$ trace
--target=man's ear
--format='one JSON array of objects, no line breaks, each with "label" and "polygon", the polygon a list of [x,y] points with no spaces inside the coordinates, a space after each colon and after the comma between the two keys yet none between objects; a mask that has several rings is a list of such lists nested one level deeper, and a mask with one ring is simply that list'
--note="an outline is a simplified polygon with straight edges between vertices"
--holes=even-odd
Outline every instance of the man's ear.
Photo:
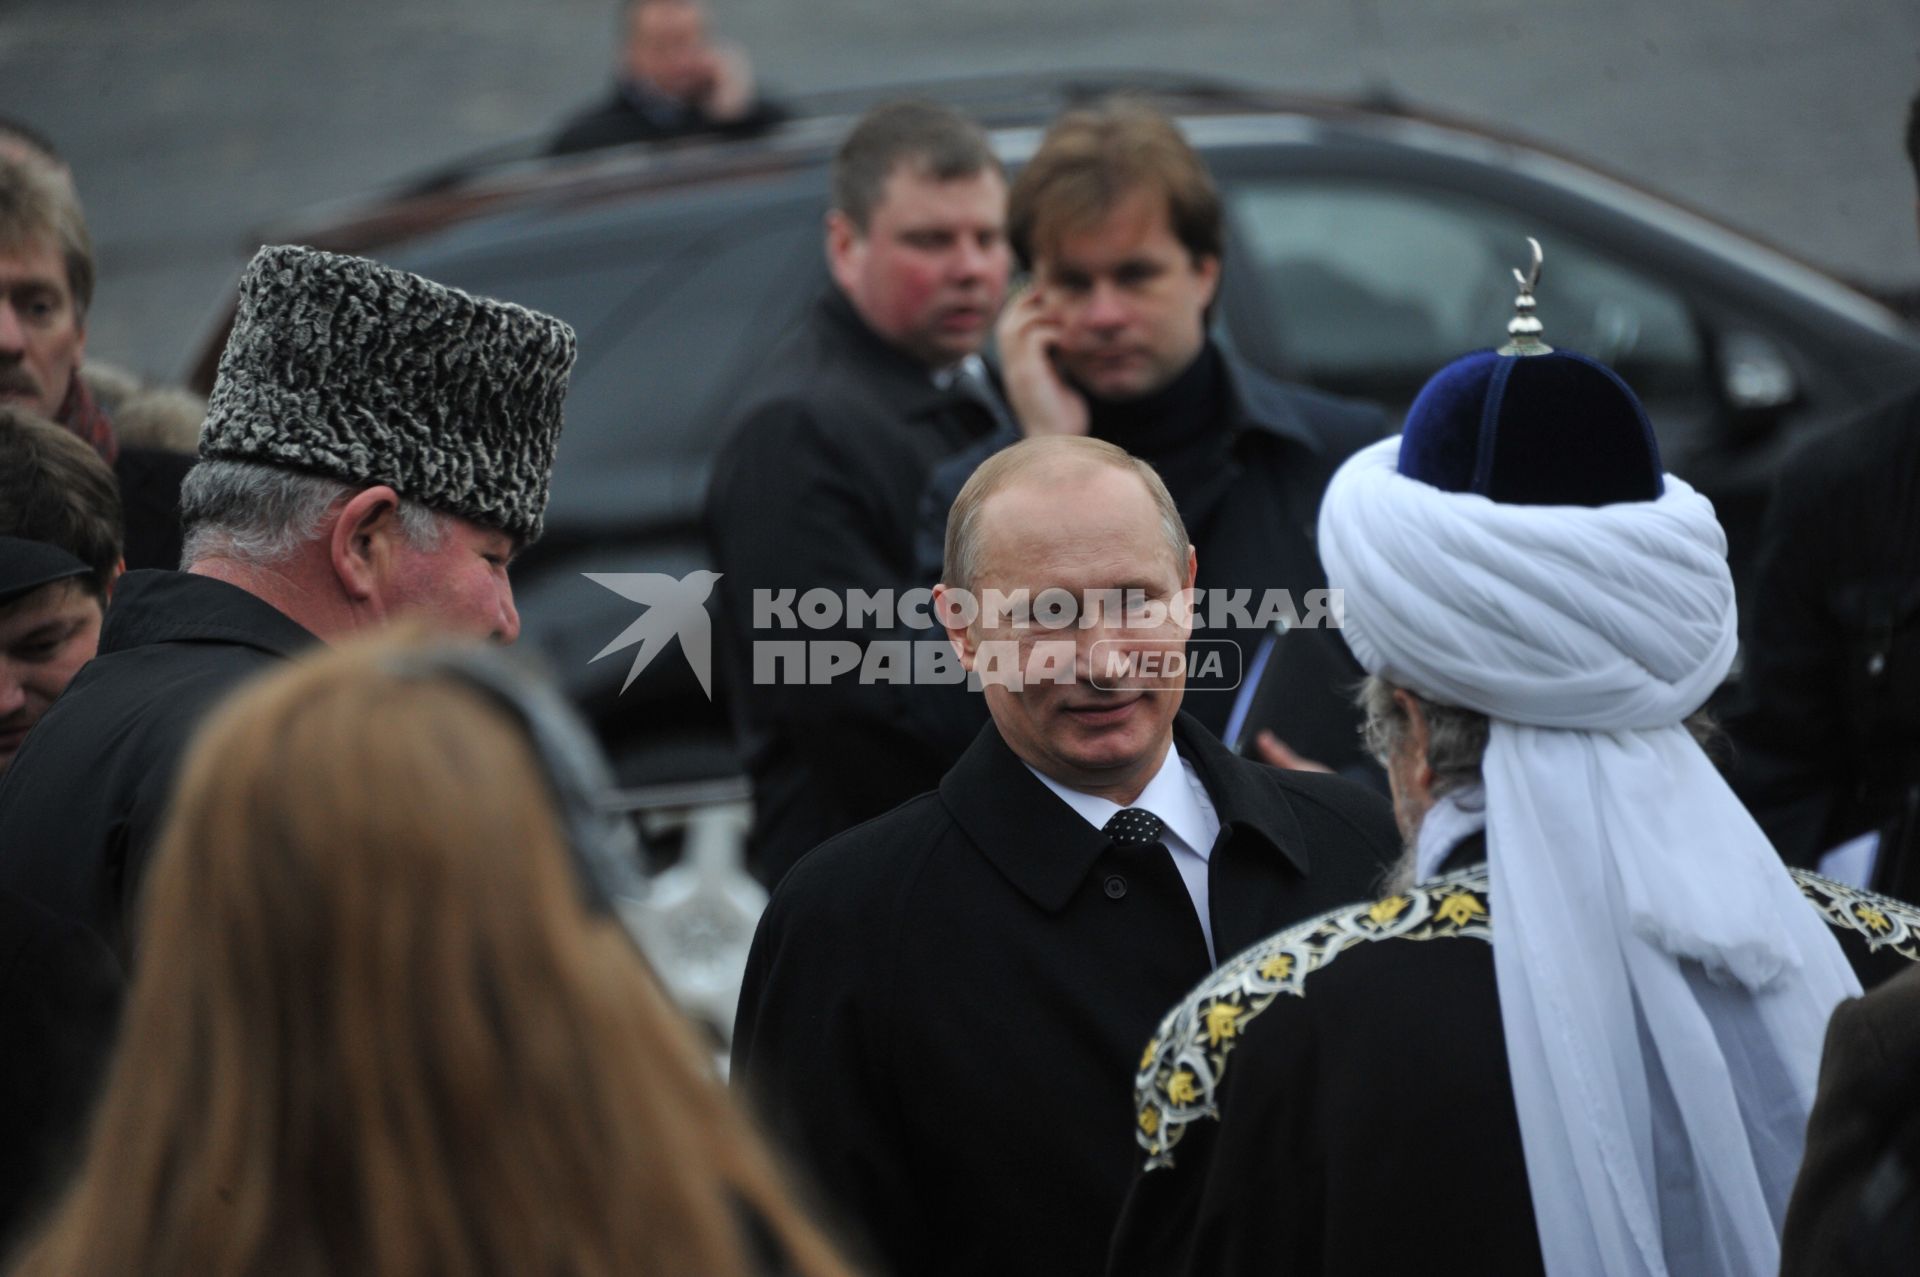
[{"label": "man's ear", "polygon": [[965,613],[960,599],[966,592],[942,583],[936,585],[933,592],[935,613],[947,635],[950,644],[958,656],[963,668],[972,672],[977,655],[978,642],[968,624],[959,624]]},{"label": "man's ear", "polygon": [[1394,700],[1406,717],[1408,725],[1404,747],[1412,751],[1416,762],[1416,780],[1423,790],[1431,787],[1434,775],[1428,760],[1430,737],[1429,724],[1419,701],[1404,689],[1394,689]]},{"label": "man's ear", "polygon": [[124,555],[118,561],[110,573],[104,592],[104,601],[110,602],[115,587],[119,579],[126,570]]},{"label": "man's ear", "polygon": [[375,599],[391,573],[396,542],[402,533],[399,523],[399,495],[389,486],[377,485],[358,492],[343,505],[334,519],[329,540],[330,564],[346,595],[357,603]]},{"label": "man's ear", "polygon": [[826,253],[830,274],[843,292],[851,293],[858,273],[859,258],[864,248],[864,237],[849,215],[835,208],[826,214]]},{"label": "man's ear", "polygon": [[1194,259],[1195,274],[1200,277],[1206,294],[1203,311],[1211,307],[1217,297],[1221,266],[1221,259],[1217,256],[1202,256]]}]

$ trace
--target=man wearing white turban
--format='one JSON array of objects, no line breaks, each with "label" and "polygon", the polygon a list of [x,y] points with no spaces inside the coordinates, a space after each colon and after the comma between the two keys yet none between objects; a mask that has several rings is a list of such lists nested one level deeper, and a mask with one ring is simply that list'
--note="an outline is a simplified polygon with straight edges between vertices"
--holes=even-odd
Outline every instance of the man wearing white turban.
[{"label": "man wearing white turban", "polygon": [[1722,531],[1707,500],[1663,469],[1646,415],[1622,380],[1591,359],[1544,345],[1527,291],[1508,346],[1463,357],[1436,375],[1410,409],[1404,434],[1355,454],[1332,480],[1320,516],[1320,548],[1332,586],[1344,592],[1344,637],[1367,672],[1368,738],[1388,768],[1408,856],[1386,896],[1284,930],[1225,964],[1164,1020],[1137,1074],[1137,1137],[1146,1155],[1113,1243],[1110,1275],[1478,1271],[1570,1277],[1748,1277],[1777,1271],[1780,1227],[1802,1149],[1825,1023],[1836,1003],[1920,956],[1920,911],[1785,868],[1687,727],[1734,658],[1737,620]]}]

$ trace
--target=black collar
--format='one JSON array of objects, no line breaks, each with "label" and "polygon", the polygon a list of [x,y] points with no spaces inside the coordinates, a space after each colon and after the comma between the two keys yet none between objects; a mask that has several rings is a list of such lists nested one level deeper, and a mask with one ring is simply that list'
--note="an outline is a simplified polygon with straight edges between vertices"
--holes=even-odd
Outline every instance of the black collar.
[{"label": "black collar", "polygon": [[[1110,843],[1108,839],[1043,785],[1006,744],[991,721],[942,780],[938,791],[952,819],[997,869],[1036,904],[1051,913],[1064,908]],[[1303,832],[1275,778],[1264,774],[1262,765],[1238,758],[1192,717],[1181,712],[1175,720],[1175,745],[1181,757],[1192,763],[1219,816],[1223,835],[1249,835],[1265,841],[1305,875],[1310,864]]]},{"label": "black collar", "polygon": [[1223,348],[1221,352],[1227,387],[1230,426],[1236,433],[1274,436],[1299,446],[1317,456],[1325,451],[1324,440],[1306,423],[1295,397],[1297,392],[1263,373],[1236,354]]},{"label": "black collar", "polygon": [[100,654],[157,643],[209,641],[239,644],[288,658],[319,641],[316,636],[282,612],[245,589],[211,578],[178,571],[138,570],[125,573],[116,583],[103,625],[99,645]]},{"label": "black collar", "polygon": [[906,417],[929,416],[950,405],[955,397],[951,390],[944,390],[934,385],[933,371],[874,332],[836,285],[829,283],[816,303],[816,311],[827,326],[861,363],[860,373],[887,402],[903,405]]}]

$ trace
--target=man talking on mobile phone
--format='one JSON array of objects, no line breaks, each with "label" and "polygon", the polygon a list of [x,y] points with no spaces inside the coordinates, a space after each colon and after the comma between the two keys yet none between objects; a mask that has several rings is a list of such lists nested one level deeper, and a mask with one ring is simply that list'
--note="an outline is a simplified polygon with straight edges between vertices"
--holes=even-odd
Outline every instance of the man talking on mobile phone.
[{"label": "man talking on mobile phone", "polygon": [[[1153,465],[1169,488],[1198,552],[1201,607],[1192,639],[1196,662],[1209,644],[1226,657],[1217,680],[1189,677],[1188,711],[1219,735],[1251,741],[1248,753],[1279,766],[1359,763],[1355,713],[1327,677],[1303,677],[1282,723],[1241,725],[1261,644],[1271,629],[1259,620],[1261,605],[1285,591],[1295,611],[1308,612],[1307,592],[1324,587],[1313,531],[1322,489],[1345,456],[1387,432],[1390,423],[1377,407],[1274,381],[1221,347],[1207,329],[1222,270],[1223,217],[1213,178],[1172,121],[1143,103],[1119,100],[1057,119],[1010,190],[1008,240],[1032,282],[1006,306],[996,332],[1006,391],[1021,436],[1088,435],[1113,443]],[[1006,429],[942,464],[921,509],[920,558],[938,553],[950,500],[981,460],[1018,437]],[[1291,642],[1339,647],[1336,634],[1304,629]],[[1343,653],[1328,661],[1298,660],[1301,670],[1349,670]],[[1247,613],[1216,605],[1237,598]]]}]

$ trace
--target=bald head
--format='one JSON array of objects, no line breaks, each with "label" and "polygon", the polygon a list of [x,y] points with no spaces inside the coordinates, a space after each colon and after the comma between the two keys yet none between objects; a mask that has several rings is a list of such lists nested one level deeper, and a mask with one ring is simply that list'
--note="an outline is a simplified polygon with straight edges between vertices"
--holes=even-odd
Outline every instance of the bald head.
[{"label": "bald head", "polygon": [[[1144,489],[1149,511],[1175,565],[1185,564],[1189,541],[1181,518],[1162,480],[1149,464],[1102,440],[1078,436],[1049,436],[1024,440],[993,455],[976,470],[955,500],[947,522],[943,580],[948,585],[972,590],[978,582],[989,528],[1005,524],[1007,532],[1018,538],[1023,525],[1061,489],[1097,480],[1103,470],[1128,480],[1103,494],[1103,505],[1121,501],[1131,485]],[[1010,499],[995,501],[1003,493]]]}]

